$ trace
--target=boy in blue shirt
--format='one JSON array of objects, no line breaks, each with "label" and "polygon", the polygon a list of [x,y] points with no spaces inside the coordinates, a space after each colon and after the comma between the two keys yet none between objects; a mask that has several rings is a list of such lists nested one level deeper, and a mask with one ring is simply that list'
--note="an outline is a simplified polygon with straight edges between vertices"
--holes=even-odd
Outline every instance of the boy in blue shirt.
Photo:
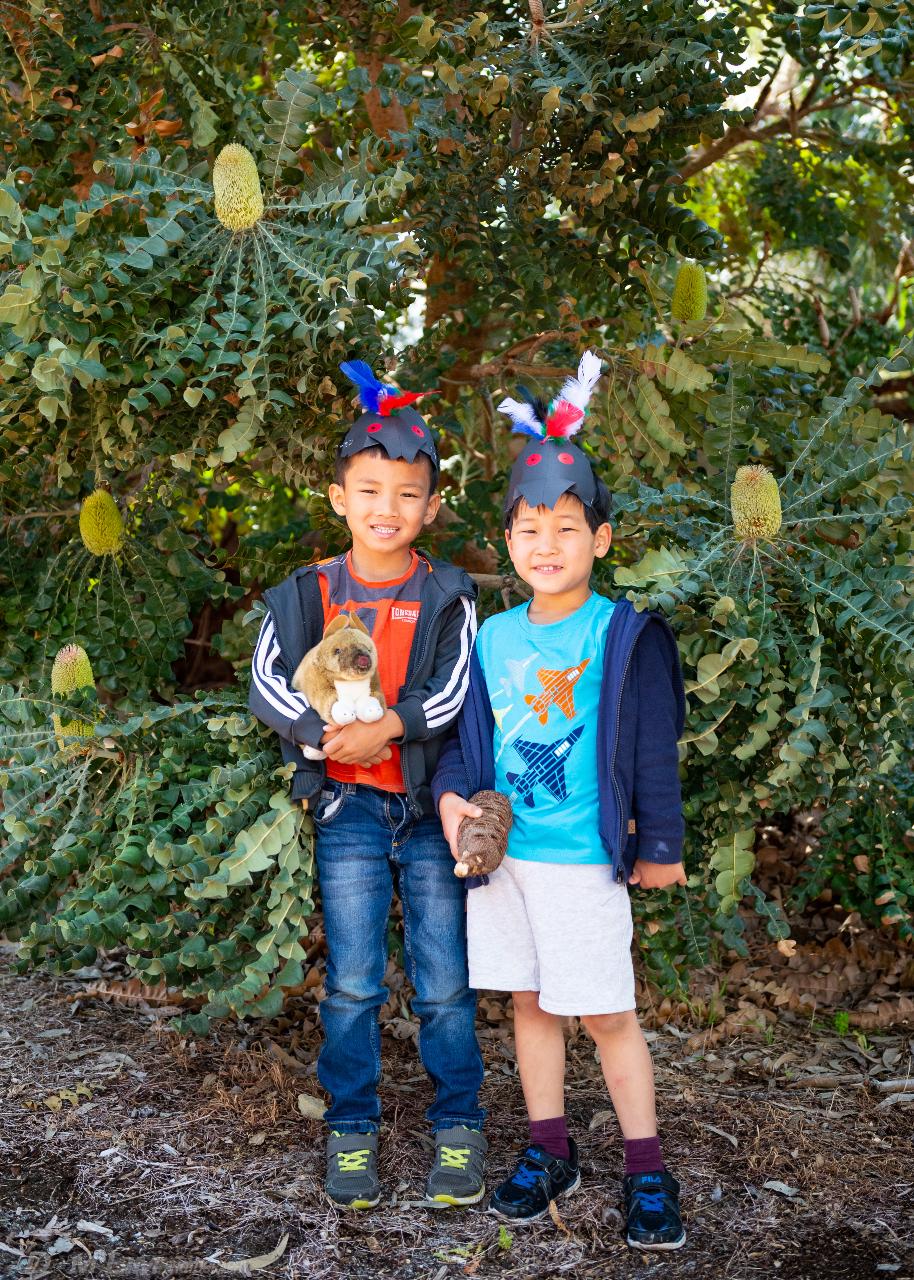
[{"label": "boy in blue shirt", "polygon": [[501,406],[532,439],[513,465],[504,511],[508,549],[517,575],[534,589],[530,603],[488,619],[480,629],[471,665],[470,686],[457,729],[440,757],[432,788],[453,855],[461,819],[480,814],[467,800],[478,789],[495,789],[511,797],[513,819],[506,856],[499,869],[469,891],[467,915],[470,986],[513,992],[518,1066],[529,1118],[529,1139],[512,1174],[492,1195],[491,1209],[514,1223],[543,1217],[552,1201],[580,1184],[577,1148],[564,1122],[564,1016],[578,1016],[593,1038],[625,1141],[625,1193],[628,1244],[650,1249],[678,1249],[684,1242],[676,1182],[664,1166],[657,1133],[652,1062],[637,1020],[631,955],[632,923],[627,884],[656,889],[686,882],[681,853],[684,830],[679,784],[677,743],[684,721],[684,694],[675,638],[661,616],[591,592],[593,559],[605,557],[611,543],[610,494],[594,475],[587,457],[566,438],[581,420],[601,364],[589,351],[553,406],[505,401]]}]

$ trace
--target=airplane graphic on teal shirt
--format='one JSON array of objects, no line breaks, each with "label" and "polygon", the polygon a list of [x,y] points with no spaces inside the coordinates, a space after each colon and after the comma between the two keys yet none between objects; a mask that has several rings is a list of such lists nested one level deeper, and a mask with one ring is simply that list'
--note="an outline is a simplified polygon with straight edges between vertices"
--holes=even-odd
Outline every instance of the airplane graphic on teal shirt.
[{"label": "airplane graphic on teal shirt", "polygon": [[537,785],[543,785],[555,799],[561,802],[567,798],[567,787],[565,773],[566,762],[572,748],[585,729],[582,723],[563,738],[549,744],[542,744],[520,739],[512,742],[511,746],[523,759],[527,767],[522,774],[507,772],[506,777],[513,790],[510,800],[522,799],[525,805],[531,808],[535,807],[533,792]]}]

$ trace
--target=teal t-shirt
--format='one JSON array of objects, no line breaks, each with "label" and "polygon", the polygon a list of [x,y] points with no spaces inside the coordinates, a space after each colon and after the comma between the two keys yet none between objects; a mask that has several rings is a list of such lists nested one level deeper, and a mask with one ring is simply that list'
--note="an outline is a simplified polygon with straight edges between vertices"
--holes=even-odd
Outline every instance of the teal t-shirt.
[{"label": "teal t-shirt", "polygon": [[597,724],[606,634],[614,605],[602,596],[593,593],[579,609],[556,624],[531,624],[527,604],[485,620],[478,633],[477,651],[490,698],[495,725],[494,743],[496,789],[510,797],[514,818],[506,853],[516,859],[574,864],[607,863],[611,860],[600,838],[598,827]]}]

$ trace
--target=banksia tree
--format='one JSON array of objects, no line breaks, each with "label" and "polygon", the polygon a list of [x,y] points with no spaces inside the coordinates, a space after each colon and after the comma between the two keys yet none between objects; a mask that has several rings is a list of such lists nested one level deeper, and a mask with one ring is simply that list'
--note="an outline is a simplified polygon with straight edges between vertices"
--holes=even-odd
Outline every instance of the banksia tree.
[{"label": "banksia tree", "polygon": [[[13,169],[0,188],[0,550],[0,786],[3,809],[1,924],[25,936],[27,955],[66,967],[95,946],[127,946],[135,970],[203,995],[212,1013],[272,1010],[298,974],[311,890],[309,827],[285,805],[279,752],[243,711],[258,592],[302,563],[343,545],[324,496],[335,444],[353,409],[337,363],[360,356],[409,387],[443,387],[428,413],[442,436],[445,519],[427,533],[430,549],[486,572],[506,564],[498,504],[511,448],[490,407],[518,381],[548,398],[591,345],[606,363],[586,434],[613,493],[617,539],[601,585],[667,613],[678,633],[691,706],[683,749],[691,897],[643,903],[651,958],[674,984],[699,954],[704,919],[737,946],[748,903],[779,933],[786,921],[752,886],[754,826],[760,814],[846,793],[848,780],[888,768],[901,752],[912,679],[912,447],[905,407],[898,310],[908,306],[910,191],[897,159],[914,148],[907,38],[886,10],[850,15],[833,33],[788,13],[746,18],[745,6],[642,0],[565,5],[342,6],[299,4],[290,23],[260,6],[159,5],[142,29],[131,6],[61,3],[62,23],[34,22],[26,46],[0,44],[6,111],[0,130]],[[49,742],[46,692],[55,653],[76,635],[89,656],[107,718],[92,751],[63,760]],[[780,93],[771,72],[789,52],[802,87]],[[122,52],[111,67],[94,65],[114,25]],[[817,140],[798,150],[796,122],[814,115]],[[719,319],[708,318],[706,267],[718,281]],[[867,52],[867,77],[847,75],[855,51]],[[763,125],[747,103],[769,86]]]},{"label": "banksia tree", "polygon": [[[275,753],[234,690],[165,706],[149,705],[141,716],[105,723],[101,750],[88,754],[75,750],[38,756],[29,744],[41,735],[41,705],[27,701],[13,704],[9,687],[0,686],[0,776],[4,789],[4,877],[0,885],[0,933],[20,940],[21,964],[41,962],[62,970],[92,962],[101,948],[126,947],[134,973],[154,985],[163,981],[195,998],[184,1025],[205,1032],[211,1017],[275,1015],[281,1009],[284,991],[303,982],[308,915],[313,910],[311,824],[299,805],[290,802]],[[60,655],[65,682],[86,678],[85,656]]]}]

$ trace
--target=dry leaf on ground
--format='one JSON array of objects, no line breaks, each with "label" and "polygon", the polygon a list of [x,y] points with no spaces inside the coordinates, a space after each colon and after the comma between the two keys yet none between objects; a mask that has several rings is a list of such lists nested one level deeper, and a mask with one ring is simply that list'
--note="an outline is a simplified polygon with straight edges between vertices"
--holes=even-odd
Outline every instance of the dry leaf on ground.
[{"label": "dry leaf on ground", "polygon": [[212,1262],[223,1270],[244,1276],[256,1271],[262,1270],[270,1266],[282,1256],[288,1244],[289,1234],[284,1233],[275,1248],[268,1253],[245,1259],[224,1262],[214,1255],[209,1256],[206,1260]]}]

